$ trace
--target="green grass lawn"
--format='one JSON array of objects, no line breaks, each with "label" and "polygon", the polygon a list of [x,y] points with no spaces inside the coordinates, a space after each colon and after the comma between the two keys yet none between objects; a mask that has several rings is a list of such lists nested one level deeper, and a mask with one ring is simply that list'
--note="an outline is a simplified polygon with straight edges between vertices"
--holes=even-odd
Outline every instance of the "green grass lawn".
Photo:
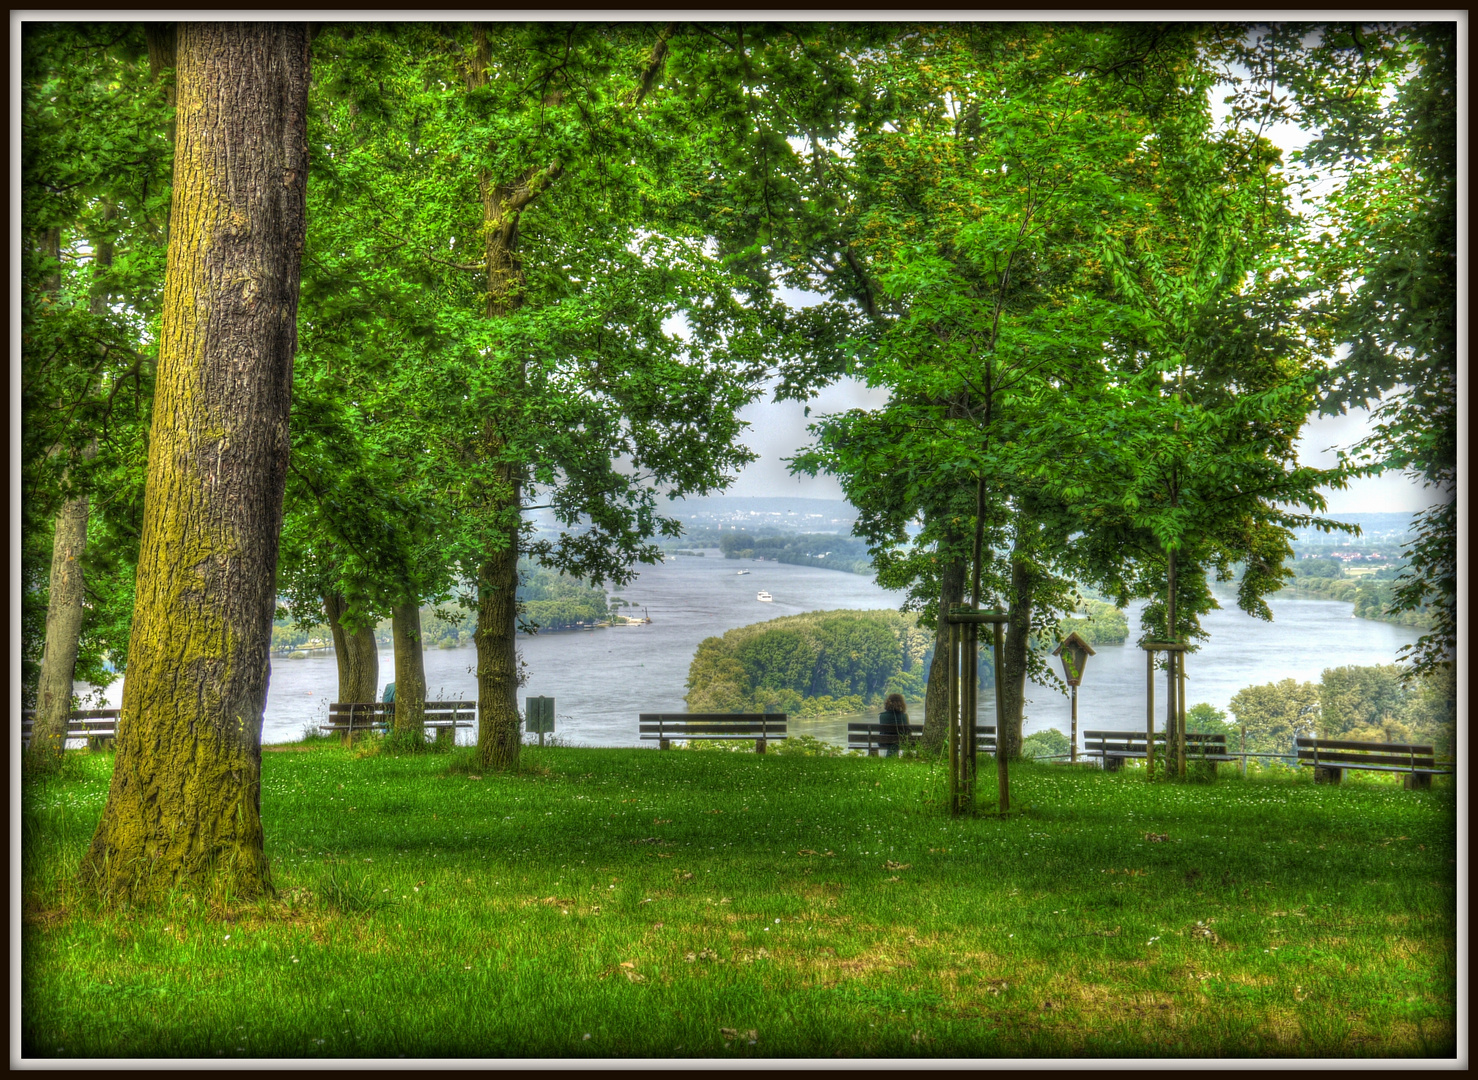
[{"label": "green grass lawn", "polygon": [[[264,754],[263,813],[278,899],[222,910],[182,897],[166,911],[99,911],[78,892],[75,871],[104,803],[112,755],[76,753],[65,778],[27,784],[23,797],[22,1053],[29,1057],[1019,1057],[1442,1057],[1456,1049],[1456,819],[1451,784],[1420,793],[1356,774],[1339,787],[1313,786],[1306,771],[1177,783],[1048,764],[1012,767],[1013,817],[941,817],[942,770],[919,761],[616,749],[527,748],[519,776],[470,773],[466,753],[395,756],[317,743]],[[994,769],[985,769],[980,789],[995,792]]]}]

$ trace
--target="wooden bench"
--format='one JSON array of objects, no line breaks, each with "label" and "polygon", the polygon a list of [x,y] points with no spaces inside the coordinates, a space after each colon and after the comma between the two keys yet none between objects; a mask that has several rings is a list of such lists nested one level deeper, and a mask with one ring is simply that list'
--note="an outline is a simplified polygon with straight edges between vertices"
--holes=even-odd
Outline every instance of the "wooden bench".
[{"label": "wooden bench", "polygon": [[[329,705],[329,723],[321,726],[321,730],[340,733],[345,742],[350,742],[354,732],[375,730],[385,732],[393,726],[395,702],[340,703],[335,701]],[[426,701],[425,706],[425,729],[434,731],[439,742],[454,742],[456,728],[473,728],[477,709],[477,701]]]},{"label": "wooden bench", "polygon": [[[1104,771],[1118,771],[1126,759],[1142,759],[1147,757],[1147,740],[1144,732],[1122,731],[1087,731],[1083,733],[1084,743],[1083,755],[1101,757]],[[1226,734],[1187,732],[1186,737],[1186,760],[1208,762],[1214,772],[1218,762],[1236,760],[1236,755],[1227,753]],[[1156,731],[1154,739],[1156,760],[1167,761],[1166,735]]]},{"label": "wooden bench", "polygon": [[[66,739],[86,739],[89,750],[97,751],[111,746],[116,738],[120,708],[105,708],[103,709],[75,710],[69,716],[66,732]],[[23,746],[29,746],[35,721],[36,711],[28,708],[22,712],[22,736]]]},{"label": "wooden bench", "polygon": [[1406,773],[1405,786],[1409,789],[1429,789],[1432,775],[1450,775],[1453,770],[1437,765],[1433,746],[1398,743],[1384,743],[1300,737],[1294,739],[1298,763],[1314,766],[1315,783],[1340,783],[1344,769]]},{"label": "wooden bench", "polygon": [[[876,756],[878,749],[891,745],[891,740],[884,742],[884,726],[876,722],[848,722],[848,748],[866,748],[868,756]],[[977,743],[977,752],[995,754],[995,726],[977,724],[975,728]],[[923,725],[909,724],[907,728],[906,737],[911,740],[921,736]],[[887,731],[891,734],[895,729],[888,727]]]},{"label": "wooden bench", "polygon": [[732,713],[685,713],[679,714],[639,713],[639,734],[641,740],[657,740],[661,749],[668,749],[672,739],[691,740],[743,739],[755,738],[755,752],[765,754],[767,741],[787,738],[787,713],[754,714]]}]

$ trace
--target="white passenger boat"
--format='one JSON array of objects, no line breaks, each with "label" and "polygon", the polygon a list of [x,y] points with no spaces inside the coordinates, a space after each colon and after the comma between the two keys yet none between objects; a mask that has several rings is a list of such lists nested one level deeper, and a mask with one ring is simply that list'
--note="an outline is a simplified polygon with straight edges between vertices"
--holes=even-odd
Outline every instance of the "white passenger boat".
[{"label": "white passenger boat", "polygon": [[773,596],[767,591],[762,590],[757,595],[757,600],[764,602],[773,602]]}]

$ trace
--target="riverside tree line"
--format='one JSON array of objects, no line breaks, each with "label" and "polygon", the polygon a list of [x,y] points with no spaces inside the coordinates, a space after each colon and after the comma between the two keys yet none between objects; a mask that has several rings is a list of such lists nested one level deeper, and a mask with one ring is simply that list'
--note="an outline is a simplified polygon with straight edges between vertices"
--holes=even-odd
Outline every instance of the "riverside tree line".
[{"label": "riverside tree line", "polygon": [[[388,615],[396,641],[397,727],[413,738],[421,718],[420,607],[449,602],[466,610],[477,651],[480,759],[487,769],[518,764],[519,559],[591,582],[622,584],[680,530],[663,499],[721,489],[749,459],[736,412],[763,393],[800,400],[845,375],[888,390],[885,407],[819,418],[796,468],[840,478],[883,584],[907,588],[921,626],[938,632],[940,608],[968,598],[1009,611],[1002,746],[1014,754],[1034,629],[1075,608],[1078,582],[1119,603],[1147,597],[1146,636],[1197,641],[1211,578],[1243,564],[1238,604],[1265,617],[1296,527],[1336,528],[1317,489],[1388,468],[1409,471],[1434,489],[1392,604],[1434,619],[1410,660],[1417,671],[1448,671],[1455,634],[1455,35],[1453,26],[617,24],[24,24],[21,46],[23,660],[27,696],[38,708],[31,767],[59,758],[74,677],[104,683],[104,655],[126,672],[117,766],[85,872],[102,894],[143,899],[176,890],[270,892],[259,817],[260,731],[275,606],[329,625],[340,661],[340,700],[367,700],[376,683],[373,625]],[[1377,431],[1335,470],[1298,467],[1293,446],[1310,414],[1375,404]],[[1261,135],[1280,118],[1316,132],[1292,163]],[[1299,212],[1291,196],[1313,169],[1326,181]],[[536,535],[531,509],[547,507],[568,531]],[[1231,98],[1231,122],[1212,122],[1211,94]],[[812,307],[787,305],[786,286],[819,294]]]}]

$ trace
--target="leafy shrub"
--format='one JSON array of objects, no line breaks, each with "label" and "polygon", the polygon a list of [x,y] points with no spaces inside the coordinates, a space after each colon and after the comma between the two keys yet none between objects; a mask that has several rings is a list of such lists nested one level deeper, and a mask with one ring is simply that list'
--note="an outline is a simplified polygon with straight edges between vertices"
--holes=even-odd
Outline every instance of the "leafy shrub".
[{"label": "leafy shrub", "polygon": [[845,754],[844,748],[826,743],[810,735],[795,735],[776,742],[771,752],[786,756],[819,757],[839,757]]},{"label": "leafy shrub", "polygon": [[1067,754],[1070,750],[1070,741],[1066,735],[1054,728],[1048,728],[1023,737],[1022,743],[1022,756],[1029,758],[1048,758],[1062,754]]}]

